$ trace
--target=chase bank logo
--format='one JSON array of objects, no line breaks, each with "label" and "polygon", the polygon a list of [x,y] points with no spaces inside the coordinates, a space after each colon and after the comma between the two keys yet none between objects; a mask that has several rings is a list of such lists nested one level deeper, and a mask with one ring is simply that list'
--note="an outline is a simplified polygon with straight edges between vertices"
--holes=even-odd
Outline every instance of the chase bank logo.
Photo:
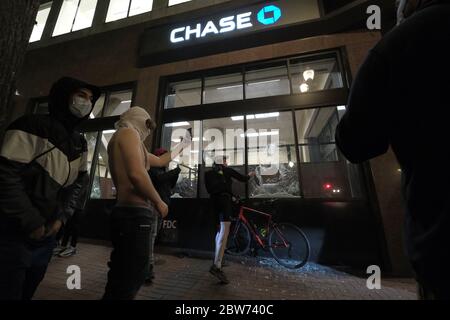
[{"label": "chase bank logo", "polygon": [[280,19],[282,14],[280,8],[274,5],[269,5],[260,10],[257,15],[257,18],[260,23],[264,25],[270,25],[275,23]]},{"label": "chase bank logo", "polygon": [[[233,14],[233,15],[222,17],[209,20],[199,20],[196,24],[183,26],[175,28],[170,32],[170,39],[171,43],[179,43],[202,38],[211,37],[222,34],[235,32],[235,31],[253,28],[255,20],[255,12],[251,11]],[[280,8],[274,5],[267,5],[260,10],[256,15],[256,19],[263,25],[271,25],[277,22],[282,17],[282,12]]]}]

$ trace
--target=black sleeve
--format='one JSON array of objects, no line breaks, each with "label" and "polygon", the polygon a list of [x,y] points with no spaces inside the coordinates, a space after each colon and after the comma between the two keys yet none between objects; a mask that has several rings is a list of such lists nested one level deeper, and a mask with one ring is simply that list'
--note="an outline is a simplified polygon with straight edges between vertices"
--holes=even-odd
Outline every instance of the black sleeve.
[{"label": "black sleeve", "polygon": [[372,49],[365,61],[359,70],[352,86],[346,112],[337,127],[335,139],[338,146],[347,159],[354,163],[359,163],[382,154],[388,150],[389,144],[389,131],[390,129],[388,107],[389,99],[389,92],[387,83],[389,79],[388,65],[380,55]]},{"label": "black sleeve", "polygon": [[223,169],[226,170],[228,175],[229,175],[233,178],[239,181],[243,182],[247,182],[250,178],[249,176],[243,175],[238,172],[232,168],[226,167]]},{"label": "black sleeve", "polygon": [[155,180],[158,184],[168,183],[172,184],[177,181],[180,170],[181,169],[178,168],[165,172],[160,171],[156,172],[151,172],[151,178]]},{"label": "black sleeve", "polygon": [[82,150],[81,158],[78,170],[78,175],[76,180],[71,185],[64,189],[63,195],[59,205],[60,205],[60,209],[58,213],[58,218],[65,224],[69,218],[72,217],[76,209],[83,209],[85,204],[89,182],[89,176],[87,170],[87,155],[88,153],[86,140],[80,135]]},{"label": "black sleeve", "polygon": [[45,145],[41,141],[38,136],[26,132],[25,129],[30,126],[29,119],[25,117],[17,119],[6,131],[0,155],[0,219],[7,222],[9,226],[28,234],[45,224],[45,220],[41,215],[39,211],[32,203],[26,191],[21,175],[27,168],[29,163],[39,154],[44,151]]},{"label": "black sleeve", "polygon": [[168,172],[169,173],[171,174],[171,189],[175,188],[176,184],[176,183],[178,180],[179,175],[181,171],[181,170],[178,166],[177,168],[173,169]]},{"label": "black sleeve", "polygon": [[89,183],[89,176],[87,172],[80,172],[75,182],[64,190],[64,194],[61,201],[60,206],[58,218],[65,224],[70,217],[72,217],[76,209],[83,209],[84,207],[87,196],[87,191]]}]

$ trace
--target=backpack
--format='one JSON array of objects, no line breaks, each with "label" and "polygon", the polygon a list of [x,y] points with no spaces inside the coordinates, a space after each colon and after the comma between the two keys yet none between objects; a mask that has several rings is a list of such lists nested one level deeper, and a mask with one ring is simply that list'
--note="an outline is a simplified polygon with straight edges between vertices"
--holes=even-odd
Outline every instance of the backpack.
[{"label": "backpack", "polygon": [[227,192],[227,188],[225,180],[225,179],[222,173],[221,175],[218,170],[212,170],[205,172],[205,184],[207,192],[211,195],[214,194],[226,193]]}]

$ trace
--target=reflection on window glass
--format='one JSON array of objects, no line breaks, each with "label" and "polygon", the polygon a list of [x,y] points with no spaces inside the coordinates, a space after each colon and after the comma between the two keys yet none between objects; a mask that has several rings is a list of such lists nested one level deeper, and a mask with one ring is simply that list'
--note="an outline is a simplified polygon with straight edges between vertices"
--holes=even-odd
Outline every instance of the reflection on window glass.
[{"label": "reflection on window glass", "polygon": [[248,163],[249,167],[249,171],[256,171],[256,181],[250,181],[249,190],[251,197],[297,197],[300,195],[297,169],[298,165],[296,153],[295,139],[293,127],[292,112],[274,112],[252,115],[247,115]]},{"label": "reflection on window glass", "polygon": [[91,199],[116,199],[116,190],[112,180],[108,165],[108,161],[107,146],[115,130],[104,130],[106,131],[100,132],[101,136],[98,147],[97,162],[95,169],[95,173],[91,193]]},{"label": "reflection on window glass", "polygon": [[336,107],[329,107],[331,108],[310,109],[298,111],[296,113],[297,127],[299,138],[301,162],[322,162],[339,161],[334,136],[335,131],[338,121],[338,112]]},{"label": "reflection on window glass", "polygon": [[97,4],[97,0],[64,0],[58,18],[55,28],[53,32],[53,36],[57,36],[63,34],[82,29],[87,28],[91,26],[95,10]]},{"label": "reflection on window glass", "polygon": [[168,150],[172,150],[181,140],[186,134],[187,129],[192,128],[192,144],[188,147],[184,149],[182,153],[171,161],[168,169],[173,169],[180,165],[181,172],[172,196],[174,198],[197,198],[197,192],[198,174],[200,159],[200,146],[199,142],[200,130],[200,121],[196,121],[190,122],[184,121],[182,122],[164,124],[162,135],[162,147]]},{"label": "reflection on window glass", "polygon": [[169,6],[171,6],[187,2],[192,1],[190,0],[169,0],[168,5]]},{"label": "reflection on window glass", "polygon": [[116,91],[107,93],[108,98],[107,100],[107,104],[105,107],[105,96],[106,95],[102,94],[95,104],[90,116],[91,119],[96,118],[105,117],[116,116],[120,115],[131,107],[132,97],[132,90],[125,90],[123,91]]},{"label": "reflection on window glass", "polygon": [[129,4],[130,0],[110,0],[110,1],[107,14],[106,21],[107,22],[118,20],[127,17]]},{"label": "reflection on window glass", "polygon": [[230,101],[239,100],[243,100],[243,78],[242,74],[238,73],[238,74],[225,75],[214,77],[210,77],[205,79],[204,97],[204,103],[212,103]]},{"label": "reflection on window glass", "polygon": [[140,14],[151,11],[153,6],[153,0],[130,0],[114,0],[110,0],[107,15],[105,22],[109,22]]},{"label": "reflection on window glass", "polygon": [[330,108],[310,109],[295,111],[298,136],[300,157],[301,161],[301,183],[304,196],[308,198],[338,198],[361,197],[362,195],[359,172],[356,166],[351,164],[342,157],[340,157],[336,146],[334,136],[339,117],[342,107],[328,107]]},{"label": "reflection on window glass", "polygon": [[103,108],[105,103],[105,96],[103,93],[98,100],[97,100],[91,113],[90,116],[91,119],[95,118],[99,118],[102,117]]},{"label": "reflection on window glass", "polygon": [[38,41],[40,40],[47,20],[52,4],[52,2],[50,2],[40,6],[36,17],[36,24],[34,25],[32,33],[29,42],[33,42]]},{"label": "reflection on window glass", "polygon": [[73,31],[75,31],[91,27],[96,7],[97,3],[97,0],[92,0],[86,1],[81,0],[79,5],[77,13],[72,30]]},{"label": "reflection on window glass", "polygon": [[186,81],[173,83],[169,84],[168,91],[165,102],[165,109],[197,105],[201,105],[201,81],[202,80],[198,79]]},{"label": "reflection on window glass", "polygon": [[[203,121],[203,135],[202,139],[203,151],[202,150],[203,157],[204,171],[211,170],[216,156],[227,156],[227,165],[242,174],[245,174],[245,152],[244,122],[242,118],[239,119],[227,117],[227,118],[208,119]],[[237,182],[233,184],[233,193],[242,197],[245,197],[245,184]],[[201,197],[208,197],[204,183],[201,184]]]},{"label": "reflection on window glass", "polygon": [[280,66],[261,68],[246,71],[246,99],[270,96],[282,95],[286,95],[290,94],[290,84],[288,76],[287,68],[284,64]]},{"label": "reflection on window glass", "polygon": [[341,74],[339,70],[336,58],[329,58],[318,60],[306,61],[299,59],[291,61],[290,69],[291,73],[292,83],[294,93],[302,93],[318,91],[343,87],[343,83]]},{"label": "reflection on window glass", "polygon": [[151,11],[153,6],[153,0],[132,0],[130,8],[129,16],[132,16]]},{"label": "reflection on window glass", "polygon": [[85,134],[85,138],[87,142],[88,156],[87,162],[88,164],[87,168],[89,173],[91,171],[94,155],[96,143],[99,132],[89,132]]},{"label": "reflection on window glass", "polygon": [[111,93],[109,96],[108,103],[105,109],[104,116],[103,114],[104,117],[121,115],[123,113],[129,109],[131,105],[132,99],[132,92],[128,90],[127,91],[115,92]]}]

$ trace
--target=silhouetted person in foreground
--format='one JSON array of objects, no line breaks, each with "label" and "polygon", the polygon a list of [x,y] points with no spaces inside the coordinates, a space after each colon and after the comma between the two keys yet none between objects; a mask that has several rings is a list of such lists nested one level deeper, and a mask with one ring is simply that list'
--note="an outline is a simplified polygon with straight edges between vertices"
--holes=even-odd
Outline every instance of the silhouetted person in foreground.
[{"label": "silhouetted person in foreground", "polygon": [[369,53],[354,81],[349,98],[348,108],[337,128],[336,135],[337,145],[345,156],[353,163],[362,162],[385,153],[391,145],[402,170],[402,190],[406,208],[406,220],[405,229],[407,253],[419,283],[420,295],[422,299],[450,299],[450,279],[448,275],[450,264],[450,169],[447,153],[448,142],[450,135],[447,113],[450,106],[449,94],[450,90],[450,48],[447,43],[450,36],[450,0],[410,0],[402,1],[398,16],[402,22],[387,34]]}]

